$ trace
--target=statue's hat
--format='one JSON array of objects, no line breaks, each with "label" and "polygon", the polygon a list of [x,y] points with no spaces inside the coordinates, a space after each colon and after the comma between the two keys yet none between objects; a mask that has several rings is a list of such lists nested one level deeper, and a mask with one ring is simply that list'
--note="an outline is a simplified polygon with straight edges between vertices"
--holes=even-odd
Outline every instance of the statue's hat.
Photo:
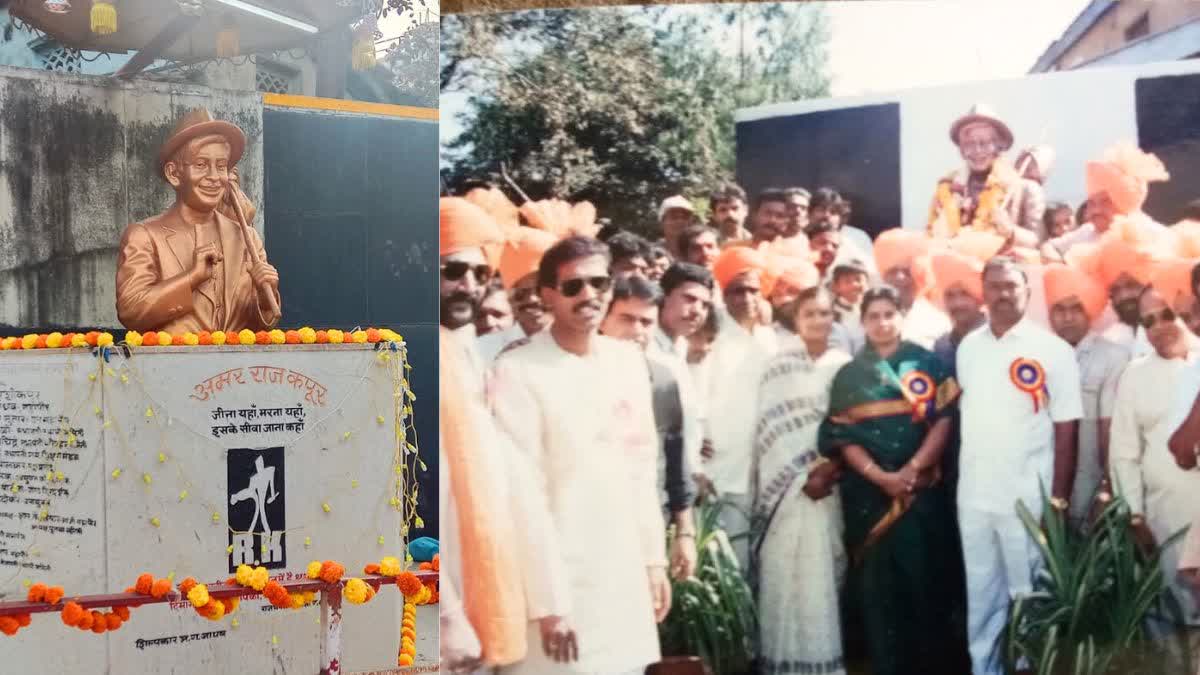
[{"label": "statue's hat", "polygon": [[246,137],[239,127],[229,122],[215,119],[207,109],[199,108],[186,114],[178,123],[159,151],[159,165],[163,167],[179,149],[195,138],[214,134],[223,136],[230,143],[231,153],[229,164],[230,168],[234,167],[242,157],[246,143]]},{"label": "statue's hat", "polygon": [[997,115],[991,107],[985,104],[977,103],[970,108],[966,114],[954,121],[950,129],[950,138],[955,145],[959,145],[959,135],[963,128],[970,124],[979,123],[986,123],[991,125],[997,132],[1000,138],[1002,152],[1012,148],[1014,138],[1010,129]]}]

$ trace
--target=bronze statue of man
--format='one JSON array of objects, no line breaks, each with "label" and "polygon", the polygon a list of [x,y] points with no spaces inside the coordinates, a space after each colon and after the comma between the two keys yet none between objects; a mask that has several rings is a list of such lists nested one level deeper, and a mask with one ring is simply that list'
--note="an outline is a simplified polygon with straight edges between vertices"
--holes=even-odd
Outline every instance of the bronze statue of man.
[{"label": "bronze statue of man", "polygon": [[281,318],[277,270],[267,262],[262,242],[248,221],[239,222],[238,211],[253,218],[253,209],[238,186],[236,166],[246,148],[245,134],[234,124],[213,119],[208,110],[199,109],[185,115],[160,150],[158,160],[162,177],[176,190],[175,202],[166,212],[126,227],[120,245],[116,277],[116,304],[119,321],[130,330],[179,332],[265,330],[273,329]]}]

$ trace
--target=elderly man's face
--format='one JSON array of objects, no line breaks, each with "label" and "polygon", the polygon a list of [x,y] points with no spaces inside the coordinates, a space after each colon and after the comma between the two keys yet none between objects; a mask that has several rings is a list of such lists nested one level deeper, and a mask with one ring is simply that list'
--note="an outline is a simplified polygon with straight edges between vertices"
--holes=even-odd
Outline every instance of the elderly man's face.
[{"label": "elderly man's face", "polygon": [[909,266],[896,266],[884,272],[883,278],[886,283],[894,288],[898,291],[902,305],[905,310],[910,307],[915,300],[916,294],[916,286]]},{"label": "elderly man's face", "polygon": [[478,248],[474,248],[449,254],[441,258],[440,296],[440,319],[443,326],[452,330],[458,329],[471,323],[475,320],[477,312],[491,274],[482,250]]},{"label": "elderly man's face", "polygon": [[732,317],[739,322],[743,322],[753,318],[757,318],[759,303],[762,299],[760,275],[757,271],[750,271],[735,277],[723,291],[726,306]]},{"label": "elderly man's face", "polygon": [[943,301],[947,314],[956,326],[963,328],[971,326],[978,320],[982,313],[982,302],[971,294],[962,284],[955,284],[944,290]]},{"label": "elderly man's face", "polygon": [[959,136],[959,145],[960,153],[971,171],[978,172],[989,171],[1000,153],[1000,138],[995,128],[989,124],[980,122],[968,125],[961,130]]},{"label": "elderly man's face", "polygon": [[1086,212],[1088,221],[1092,224],[1098,232],[1104,232],[1109,228],[1117,212],[1116,208],[1108,194],[1104,192],[1100,192],[1088,197]]},{"label": "elderly man's face", "polygon": [[168,180],[186,206],[204,213],[212,212],[220,205],[230,179],[231,147],[222,137],[206,137],[192,140],[164,168]]},{"label": "elderly man's face", "polygon": [[1176,313],[1156,290],[1151,289],[1143,294],[1137,304],[1140,324],[1145,329],[1147,339],[1161,358],[1174,358],[1187,353],[1185,328]]}]

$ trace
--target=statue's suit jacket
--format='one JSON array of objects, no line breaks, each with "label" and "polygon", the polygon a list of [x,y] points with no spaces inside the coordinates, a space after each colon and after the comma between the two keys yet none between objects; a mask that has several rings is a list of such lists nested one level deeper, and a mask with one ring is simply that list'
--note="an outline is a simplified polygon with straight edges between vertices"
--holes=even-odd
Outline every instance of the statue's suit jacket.
[{"label": "statue's suit jacket", "polygon": [[[207,284],[192,290],[187,276],[193,264],[196,245],[194,228],[182,219],[176,206],[162,214],[128,226],[122,237],[117,264],[116,287],[118,319],[129,329],[141,332],[154,330],[174,333],[210,331],[270,330],[279,321],[279,316],[272,316],[260,305],[250,272],[252,266],[240,225],[219,212],[215,213],[223,260],[217,269],[222,279],[223,293],[215,293],[216,284]],[[255,247],[260,259],[265,260],[266,256],[261,240],[253,229],[248,229],[249,244]],[[278,307],[279,297],[277,289],[274,296]]]}]

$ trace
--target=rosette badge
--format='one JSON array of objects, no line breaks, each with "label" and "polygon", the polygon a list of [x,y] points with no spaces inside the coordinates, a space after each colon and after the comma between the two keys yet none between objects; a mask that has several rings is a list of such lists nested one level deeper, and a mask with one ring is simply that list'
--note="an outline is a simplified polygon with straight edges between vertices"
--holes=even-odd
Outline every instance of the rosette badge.
[{"label": "rosette badge", "polygon": [[908,399],[913,403],[913,420],[919,422],[927,418],[933,406],[936,393],[936,385],[931,376],[923,372],[914,370],[907,373],[901,378],[901,384]]},{"label": "rosette badge", "polygon": [[1034,404],[1034,413],[1038,412],[1046,403],[1048,395],[1044,370],[1038,362],[1032,359],[1018,358],[1010,365],[1010,377],[1013,383],[1022,391],[1030,395]]}]

